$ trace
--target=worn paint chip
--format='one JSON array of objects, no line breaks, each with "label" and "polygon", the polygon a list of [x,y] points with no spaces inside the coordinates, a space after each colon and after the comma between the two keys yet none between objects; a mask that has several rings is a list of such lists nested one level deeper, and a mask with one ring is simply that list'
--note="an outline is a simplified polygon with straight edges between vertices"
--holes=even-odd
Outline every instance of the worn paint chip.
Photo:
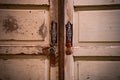
[{"label": "worn paint chip", "polygon": [[12,32],[17,30],[19,27],[17,23],[17,20],[12,16],[7,16],[3,21],[3,28],[4,26],[3,31],[4,29],[6,33]]},{"label": "worn paint chip", "polygon": [[45,39],[45,38],[47,35],[47,27],[45,26],[45,22],[40,26],[39,33],[42,37],[44,41]]}]

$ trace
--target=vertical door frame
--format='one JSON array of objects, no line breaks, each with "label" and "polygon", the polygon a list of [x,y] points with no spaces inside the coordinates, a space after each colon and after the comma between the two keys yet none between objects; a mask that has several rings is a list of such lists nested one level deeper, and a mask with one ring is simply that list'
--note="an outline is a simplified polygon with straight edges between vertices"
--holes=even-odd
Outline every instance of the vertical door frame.
[{"label": "vertical door frame", "polygon": [[[58,26],[58,0],[49,0],[50,2],[50,28],[51,26],[52,21],[56,22],[57,24],[57,28]],[[55,66],[50,66],[50,80],[58,80],[58,74],[55,73],[58,73],[58,67],[55,63]],[[58,44],[54,47],[58,48]],[[58,34],[58,32],[56,33]],[[58,36],[58,37],[59,37],[60,36]]]},{"label": "vertical door frame", "polygon": [[[73,56],[71,55],[66,55],[65,50],[66,52],[65,45],[66,37],[65,26],[69,20],[73,25],[73,10],[74,12],[73,4],[73,0],[50,0],[50,7],[51,5],[50,10],[51,10],[50,12],[51,16],[51,20],[49,21],[56,21],[58,24],[58,53],[59,57],[58,66],[58,76],[59,80],[73,80],[73,76],[71,76],[71,70],[73,69],[72,65],[74,64],[71,64],[73,60]],[[52,79],[51,77],[50,79]]]},{"label": "vertical door frame", "polygon": [[[65,80],[74,80],[74,59],[73,59],[73,54],[70,55],[65,55]],[[73,2],[74,0],[65,0],[65,8],[64,8],[64,11],[65,11],[65,23],[64,26],[66,26],[67,23],[68,23],[68,20],[71,24],[73,24],[73,14],[74,14],[74,6],[73,6]],[[73,25],[73,28],[74,28],[74,25]],[[66,37],[65,37],[66,40]],[[65,33],[66,33],[66,32]],[[66,35],[66,34],[65,34]]]},{"label": "vertical door frame", "polygon": [[58,46],[59,52],[58,50],[59,54],[59,78],[58,76],[59,80],[64,80],[64,64],[65,66],[64,62],[65,50],[65,44],[64,40],[65,42],[64,37],[64,1],[66,0],[59,0],[58,3],[58,20],[59,24],[58,28],[59,26],[58,30],[59,28],[58,33],[59,33],[58,36],[59,36],[58,41]]}]

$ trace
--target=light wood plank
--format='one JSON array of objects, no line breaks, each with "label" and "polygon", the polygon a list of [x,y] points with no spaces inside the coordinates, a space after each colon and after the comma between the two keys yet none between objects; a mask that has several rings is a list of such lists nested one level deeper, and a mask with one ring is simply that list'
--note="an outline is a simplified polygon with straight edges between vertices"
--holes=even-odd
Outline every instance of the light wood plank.
[{"label": "light wood plank", "polygon": [[[5,60],[0,60],[0,79],[3,80],[48,80],[49,74],[48,76],[49,71],[50,70],[46,71],[46,66],[48,70],[49,68],[48,69],[49,65],[46,61],[46,58],[42,58],[40,59],[28,59],[30,60],[26,59],[28,60],[24,59],[20,60],[19,59]],[[45,76],[47,75],[47,77]]]},{"label": "light wood plank", "polygon": [[119,52],[120,54],[120,46],[78,46],[80,47],[75,47],[73,48],[74,56],[120,56]]},{"label": "light wood plank", "polygon": [[95,5],[105,5],[116,4],[120,4],[120,0],[74,0],[74,6],[82,6]]},{"label": "light wood plank", "polygon": [[76,61],[78,62],[74,62],[76,63],[75,66],[77,66],[77,70],[79,70],[74,73],[77,73],[78,76],[77,76],[76,80],[107,80],[105,79],[110,80],[119,80],[120,78],[120,67],[119,69],[120,65],[120,62],[118,61],[114,62],[110,61]]},{"label": "light wood plank", "polygon": [[102,41],[100,42],[109,41],[107,42],[112,41],[120,41],[120,35],[119,37],[120,31],[120,19],[119,21],[120,15],[120,10],[104,10],[100,11],[80,11],[79,14],[79,40],[80,42],[91,41],[93,42],[100,41],[98,42]]},{"label": "light wood plank", "polygon": [[33,55],[37,54],[41,55],[45,55],[49,54],[49,47],[41,46],[27,46],[23,45],[25,46],[0,46],[0,54],[35,54]]},{"label": "light wood plank", "polygon": [[48,12],[44,10],[13,10],[1,9],[0,12],[1,16],[0,14],[0,40],[36,40],[45,41],[46,38],[48,41],[49,37],[48,38],[49,34],[48,36],[49,27],[48,29],[49,25],[49,21]]},{"label": "light wood plank", "polygon": [[41,5],[49,5],[49,0],[0,0],[0,4],[28,4]]}]

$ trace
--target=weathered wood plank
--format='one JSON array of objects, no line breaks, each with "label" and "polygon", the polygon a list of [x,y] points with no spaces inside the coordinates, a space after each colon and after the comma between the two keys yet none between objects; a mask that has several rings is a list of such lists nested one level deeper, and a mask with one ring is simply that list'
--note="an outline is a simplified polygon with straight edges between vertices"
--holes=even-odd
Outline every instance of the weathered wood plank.
[{"label": "weathered wood plank", "polygon": [[[73,60],[72,55],[66,55],[65,58],[65,80],[74,80],[74,73],[73,75],[74,71],[74,67],[73,69],[74,65],[72,64],[74,64]],[[74,14],[73,10],[74,12],[73,1],[75,0],[65,0],[65,9],[64,7],[65,15],[65,22],[64,20],[65,24],[65,27],[67,23],[70,22],[72,25],[73,23],[73,12]],[[66,36],[66,33],[63,34]],[[65,37],[64,37],[65,39],[67,38]],[[66,49],[65,48],[65,50],[66,50]]]},{"label": "weathered wood plank", "polygon": [[74,56],[120,56],[119,52],[120,54],[120,46],[78,46],[80,47],[75,47],[73,48]]},{"label": "weathered wood plank", "polygon": [[120,62],[118,61],[114,62],[110,61],[76,61],[75,64],[76,69],[77,68],[75,72],[76,78],[75,76],[75,80],[107,80],[105,79],[110,80],[119,80],[120,78],[120,67],[119,69],[120,65]]},{"label": "weathered wood plank", "polygon": [[102,10],[100,11],[80,11],[79,14],[79,33],[78,37],[79,35],[79,41],[81,42],[85,42],[86,40],[86,42],[90,41],[94,42],[99,41],[97,42],[102,42],[107,41],[105,42],[109,41],[107,42],[112,41],[120,41],[120,35],[119,37],[120,31],[120,26],[119,28],[120,23],[120,19],[119,21],[120,15],[120,10],[110,10],[104,11],[106,10]]},{"label": "weathered wood plank", "polygon": [[49,0],[0,0],[0,4],[28,4],[41,5],[49,5]]},{"label": "weathered wood plank", "polygon": [[92,5],[105,5],[116,4],[120,4],[120,0],[98,0],[100,1],[96,0],[74,0],[74,6],[83,6],[87,5],[85,6]]},{"label": "weathered wood plank", "polygon": [[35,54],[44,55],[48,55],[49,53],[49,47],[39,46],[0,46],[0,54],[18,54],[22,55],[27,54]]},{"label": "weathered wood plank", "polygon": [[65,80],[65,79],[64,64],[63,66],[64,62],[65,52],[65,48],[64,43],[65,45],[64,40],[64,15],[65,15],[64,11],[65,5],[64,7],[65,0],[58,0],[58,20],[59,24],[58,28],[59,26],[58,31],[59,34],[57,35],[59,36],[58,41],[58,45],[59,51],[58,49],[59,57],[59,80]]},{"label": "weathered wood plank", "polygon": [[0,80],[48,80],[49,74],[48,76],[49,72],[49,67],[48,60],[45,58],[42,58],[38,59],[28,59],[30,60],[26,59],[28,60],[24,59],[20,60],[19,59],[5,60],[0,59]]},{"label": "weathered wood plank", "polygon": [[[54,21],[55,22],[57,23],[57,30],[58,28],[58,23],[59,25],[58,20],[58,1],[60,0],[50,0],[50,22]],[[58,65],[53,66],[55,67],[50,67],[50,80],[59,80],[58,76],[59,76],[58,72],[59,74],[58,67],[59,69]],[[55,46],[56,50],[58,47],[59,46]],[[57,53],[56,55],[58,55]],[[50,24],[50,26],[51,26],[51,25]],[[57,32],[58,34],[58,31]],[[57,35],[57,37],[58,37],[58,36]],[[57,50],[57,52],[58,52],[58,51]]]},{"label": "weathered wood plank", "polygon": [[65,0],[65,24],[67,24],[69,20],[71,23],[73,23],[73,10],[74,12],[73,4],[73,0]]},{"label": "weathered wood plank", "polygon": [[13,10],[1,9],[0,12],[1,16],[0,14],[0,40],[37,40],[44,41],[46,38],[47,36],[47,40],[49,38],[48,35],[49,37],[48,33],[49,29],[48,31],[49,27],[48,29],[49,21],[48,12],[44,10]]}]

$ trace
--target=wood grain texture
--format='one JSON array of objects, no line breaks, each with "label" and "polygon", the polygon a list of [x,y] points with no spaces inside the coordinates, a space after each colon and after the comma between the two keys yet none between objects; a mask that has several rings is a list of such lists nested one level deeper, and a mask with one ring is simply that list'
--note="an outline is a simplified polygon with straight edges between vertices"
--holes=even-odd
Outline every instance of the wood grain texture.
[{"label": "wood grain texture", "polygon": [[119,75],[120,77],[120,67],[119,69],[120,65],[120,62],[118,61],[115,62],[111,61],[76,61],[75,64],[76,71],[75,72],[75,76],[76,74],[75,80],[92,80],[90,79],[97,80],[102,80],[100,79],[105,80],[107,79],[112,80],[119,80],[120,79]]},{"label": "wood grain texture", "polygon": [[43,41],[46,39],[44,38],[48,36],[48,19],[47,21],[48,17],[49,19],[47,11],[41,10],[10,10],[4,9],[2,10],[1,8],[0,12],[1,16],[0,17],[0,40],[38,40]]},{"label": "wood grain texture", "polygon": [[59,80],[64,80],[65,73],[64,72],[64,64],[65,50],[65,45],[64,47],[65,43],[64,40],[65,42],[64,37],[65,39],[64,30],[64,17],[65,13],[64,12],[64,7],[65,9],[64,4],[65,0],[59,0],[58,3],[58,19],[59,25],[59,29],[58,34],[59,32],[58,37],[59,35],[58,44],[59,48],[58,46],[59,50],[58,53],[59,51]]},{"label": "wood grain texture", "polygon": [[74,6],[83,6],[87,5],[85,6],[92,5],[107,5],[120,4],[120,0],[98,0],[100,1],[96,0],[74,0]]},{"label": "wood grain texture", "polygon": [[0,4],[28,4],[41,5],[49,5],[49,0],[0,0]]},{"label": "wood grain texture", "polygon": [[119,38],[120,31],[119,33],[120,29],[120,26],[119,28],[120,22],[119,17],[120,19],[120,13],[119,15],[120,11],[118,10],[110,10],[104,11],[106,10],[102,10],[100,11],[80,11],[79,14],[79,39],[80,42],[85,41],[93,41],[91,42],[98,41],[109,41],[107,42],[112,41],[120,41],[120,36]]},{"label": "wood grain texture", "polygon": [[45,58],[40,58],[38,59],[28,59],[30,60],[26,59],[21,59],[23,60],[16,59],[4,60],[0,59],[0,79],[4,80],[8,79],[6,80],[17,80],[15,79],[19,80],[23,79],[21,80],[39,80],[37,79],[42,80],[48,80],[49,67],[48,60]]}]

